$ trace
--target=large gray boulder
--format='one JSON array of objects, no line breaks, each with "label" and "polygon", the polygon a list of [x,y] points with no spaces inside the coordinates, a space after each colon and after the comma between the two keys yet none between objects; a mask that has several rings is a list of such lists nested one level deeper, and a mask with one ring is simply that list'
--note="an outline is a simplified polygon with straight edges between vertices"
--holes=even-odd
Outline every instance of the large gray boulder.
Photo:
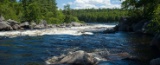
[{"label": "large gray boulder", "polygon": [[17,21],[9,19],[8,21],[7,19],[8,24],[14,29],[12,30],[16,30],[20,29],[19,23]]},{"label": "large gray boulder", "polygon": [[11,26],[7,24],[9,23],[5,22],[0,22],[0,31],[6,31],[13,30]]},{"label": "large gray boulder", "polygon": [[94,65],[98,62],[92,55],[80,50],[81,51],[77,51],[69,54],[65,56],[60,57],[58,61],[56,57],[54,57],[51,59],[50,59],[46,61],[50,64],[63,64],[76,65]]}]

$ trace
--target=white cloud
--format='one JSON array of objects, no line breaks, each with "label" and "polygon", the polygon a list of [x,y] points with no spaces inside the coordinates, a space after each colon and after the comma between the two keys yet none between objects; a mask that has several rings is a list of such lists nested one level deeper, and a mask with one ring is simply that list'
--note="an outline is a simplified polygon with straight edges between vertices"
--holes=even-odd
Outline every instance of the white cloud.
[{"label": "white cloud", "polygon": [[[113,1],[109,0],[76,0],[73,2],[68,2],[69,5],[70,3],[71,7],[72,5],[74,9],[79,9],[92,8],[121,8],[121,6],[120,2],[125,1],[123,0],[120,1],[121,0],[111,0]],[[117,3],[118,3],[119,2],[119,4],[114,4]],[[112,3],[113,2],[115,3]]]}]

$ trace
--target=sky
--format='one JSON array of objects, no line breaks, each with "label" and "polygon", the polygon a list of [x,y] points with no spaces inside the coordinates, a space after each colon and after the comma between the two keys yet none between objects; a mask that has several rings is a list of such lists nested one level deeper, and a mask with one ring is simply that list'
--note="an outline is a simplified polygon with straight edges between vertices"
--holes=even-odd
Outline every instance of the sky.
[{"label": "sky", "polygon": [[69,4],[71,5],[69,6],[73,9],[80,9],[93,8],[97,8],[95,9],[100,8],[121,8],[121,3],[125,0],[56,0],[58,8],[61,9],[63,9],[64,5]]}]

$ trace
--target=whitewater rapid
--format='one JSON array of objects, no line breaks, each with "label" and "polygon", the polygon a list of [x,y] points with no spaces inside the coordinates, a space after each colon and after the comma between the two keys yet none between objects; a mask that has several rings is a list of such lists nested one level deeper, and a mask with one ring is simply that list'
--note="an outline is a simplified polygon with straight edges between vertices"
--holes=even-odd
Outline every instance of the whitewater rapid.
[{"label": "whitewater rapid", "polygon": [[59,28],[59,27],[44,29],[30,30],[15,31],[6,31],[0,32],[0,36],[10,37],[25,36],[35,36],[50,35],[61,35],[65,34],[70,35],[81,35],[86,34],[91,35],[94,33],[88,31],[101,31],[106,29],[115,27],[115,25],[100,24],[95,24],[93,25],[89,25],[78,27],[71,27]]}]

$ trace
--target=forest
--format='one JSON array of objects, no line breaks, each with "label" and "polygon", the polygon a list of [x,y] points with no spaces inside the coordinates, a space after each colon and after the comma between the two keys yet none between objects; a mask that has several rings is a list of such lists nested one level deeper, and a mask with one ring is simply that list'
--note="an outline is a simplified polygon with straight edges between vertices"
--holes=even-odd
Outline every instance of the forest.
[{"label": "forest", "polygon": [[24,22],[26,21],[30,22],[35,21],[33,22],[39,23],[40,20],[45,20],[50,24],[55,24],[66,23],[75,21],[78,22],[82,21],[87,22],[104,22],[117,21],[122,17],[126,16],[127,12],[125,9],[93,9],[95,8],[89,9],[72,9],[71,10],[70,5],[65,5],[63,11],[62,9],[58,9],[57,4],[55,0],[18,0],[2,0],[0,3],[0,15],[4,17],[6,19],[12,19],[20,22]]},{"label": "forest", "polygon": [[87,22],[116,22],[120,20],[120,18],[127,16],[127,10],[119,9],[83,9],[75,10],[77,9],[72,9],[71,11],[73,16],[79,17],[78,18],[79,20]]}]

